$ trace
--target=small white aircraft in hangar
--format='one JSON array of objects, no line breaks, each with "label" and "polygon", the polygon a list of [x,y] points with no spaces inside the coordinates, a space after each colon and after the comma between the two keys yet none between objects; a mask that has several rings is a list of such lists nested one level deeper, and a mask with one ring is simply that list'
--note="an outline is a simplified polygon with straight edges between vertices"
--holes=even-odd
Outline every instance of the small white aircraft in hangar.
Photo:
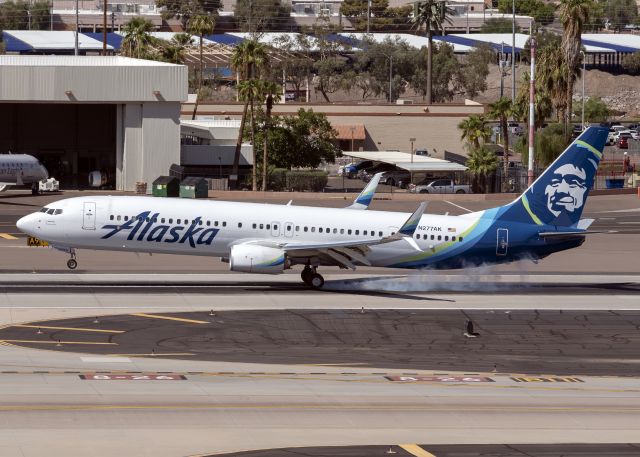
[{"label": "small white aircraft in hangar", "polygon": [[75,248],[89,249],[195,255],[219,257],[228,262],[232,271],[255,273],[279,274],[295,265],[303,265],[302,280],[314,289],[322,287],[325,279],[316,271],[320,265],[354,269],[359,266],[418,269],[426,267],[456,269],[474,265],[511,262],[524,259],[538,260],[556,252],[577,247],[583,243],[593,219],[580,219],[602,155],[609,129],[591,126],[577,138],[540,176],[522,195],[506,205],[458,216],[423,214],[427,203],[422,203],[413,214],[367,210],[379,179],[378,175],[347,209],[216,201],[199,201],[129,196],[108,196],[71,198],[49,204],[40,211],[21,218],[17,223],[18,229],[70,254],[68,268],[76,269]]},{"label": "small white aircraft in hangar", "polygon": [[4,191],[10,186],[16,186],[31,185],[32,194],[39,194],[39,181],[48,179],[49,175],[47,169],[35,157],[25,154],[2,154],[0,157],[0,192]]}]

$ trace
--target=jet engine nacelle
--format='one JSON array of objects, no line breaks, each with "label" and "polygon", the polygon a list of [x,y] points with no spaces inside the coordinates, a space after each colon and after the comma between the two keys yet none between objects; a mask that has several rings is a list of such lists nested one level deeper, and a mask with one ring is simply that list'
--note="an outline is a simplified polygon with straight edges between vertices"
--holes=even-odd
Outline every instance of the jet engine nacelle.
[{"label": "jet engine nacelle", "polygon": [[93,171],[89,173],[88,178],[89,182],[89,186],[95,188],[99,188],[107,185],[108,181],[108,174],[103,171]]},{"label": "jet engine nacelle", "polygon": [[238,272],[270,274],[279,274],[283,272],[285,268],[286,257],[285,252],[281,249],[248,244],[241,244],[232,246],[229,258],[230,270]]}]

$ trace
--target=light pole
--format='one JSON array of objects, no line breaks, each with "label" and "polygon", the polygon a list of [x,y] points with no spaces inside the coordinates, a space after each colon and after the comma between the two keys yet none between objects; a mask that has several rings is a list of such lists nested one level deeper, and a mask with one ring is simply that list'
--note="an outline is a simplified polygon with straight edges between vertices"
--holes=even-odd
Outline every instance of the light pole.
[{"label": "light pole", "polygon": [[585,127],[585,90],[586,68],[586,57],[585,53],[581,49],[580,53],[582,56],[582,95],[581,100],[582,104],[581,121],[581,131],[584,131]]},{"label": "light pole", "polygon": [[370,32],[370,25],[371,7],[371,1],[373,0],[367,0],[367,34],[371,33]]},{"label": "light pole", "polygon": [[512,68],[512,102],[515,102],[516,94],[516,88],[515,59],[515,33],[516,27],[515,4],[515,0],[513,0],[512,5],[512,43],[511,56],[512,60],[511,64]]},{"label": "light pole", "polygon": [[354,151],[354,137],[355,127],[353,126],[350,127],[351,135],[351,151]]},{"label": "light pole", "polygon": [[528,159],[528,186],[533,185],[534,171],[534,146],[535,124],[535,66],[536,44],[536,39],[532,37],[530,39],[531,64],[530,73],[530,95],[529,118],[529,136]]},{"label": "light pole", "polygon": [[393,76],[392,69],[393,59],[392,55],[389,55],[389,102],[391,105],[392,101],[392,74]]},{"label": "light pole", "polygon": [[[411,144],[411,162],[413,165],[414,153],[414,143],[416,140],[417,139],[413,137],[409,139]],[[413,170],[410,170],[410,184],[414,183],[413,182]]]},{"label": "light pole", "polygon": [[79,9],[78,0],[76,0],[75,3],[76,12],[75,17],[75,38],[74,51],[74,55],[77,56],[79,55]]}]

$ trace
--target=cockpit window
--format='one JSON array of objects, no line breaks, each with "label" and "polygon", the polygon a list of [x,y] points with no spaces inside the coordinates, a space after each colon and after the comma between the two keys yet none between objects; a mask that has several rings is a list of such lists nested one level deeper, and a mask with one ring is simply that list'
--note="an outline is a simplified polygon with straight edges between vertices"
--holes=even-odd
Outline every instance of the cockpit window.
[{"label": "cockpit window", "polygon": [[52,215],[53,215],[55,210],[53,209],[49,209],[47,212],[47,214]]},{"label": "cockpit window", "polygon": [[54,215],[58,215],[63,213],[63,210],[61,209],[55,209]]},{"label": "cockpit window", "polygon": [[50,209],[46,207],[45,207],[41,209],[40,212],[45,213]]}]

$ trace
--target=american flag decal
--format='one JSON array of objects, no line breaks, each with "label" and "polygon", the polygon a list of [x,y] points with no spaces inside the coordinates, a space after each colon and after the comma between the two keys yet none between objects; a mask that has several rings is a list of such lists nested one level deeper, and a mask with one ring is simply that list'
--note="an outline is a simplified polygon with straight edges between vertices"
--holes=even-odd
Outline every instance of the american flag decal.
[{"label": "american flag decal", "polygon": [[448,232],[456,232],[456,228],[450,228],[452,227],[448,228]]}]

